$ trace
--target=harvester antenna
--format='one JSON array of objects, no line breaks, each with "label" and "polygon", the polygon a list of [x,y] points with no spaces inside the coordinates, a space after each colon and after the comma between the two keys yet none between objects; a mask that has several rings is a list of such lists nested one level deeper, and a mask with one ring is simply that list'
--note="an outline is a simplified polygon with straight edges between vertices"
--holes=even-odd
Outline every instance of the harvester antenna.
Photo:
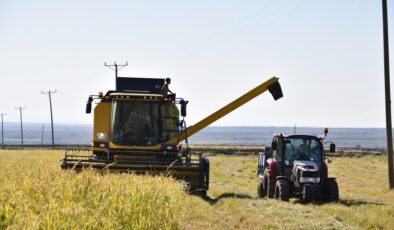
[{"label": "harvester antenna", "polygon": [[105,67],[107,67],[115,71],[115,75],[116,91],[118,88],[117,82],[118,74],[118,70],[120,70],[127,66],[128,66],[128,62],[125,63],[127,64],[124,64],[120,65],[115,62],[113,63],[115,64],[111,65],[106,64],[106,61],[105,63]]},{"label": "harvester antenna", "polygon": [[4,131],[3,126],[3,117],[7,115],[8,114],[2,113],[0,114],[1,116],[1,122],[2,132],[1,130],[2,136],[2,149],[4,149],[4,133],[3,129]]},{"label": "harvester antenna", "polygon": [[18,106],[20,107],[15,107],[15,109],[19,110],[20,114],[20,118],[21,134],[21,146],[23,150],[23,144],[24,146],[23,139],[23,125],[22,114],[22,110],[26,109],[26,107],[24,107]]},{"label": "harvester antenna", "polygon": [[57,90],[52,91],[50,90],[46,91],[48,92],[41,91],[42,94],[48,94],[49,98],[50,107],[51,123],[52,139],[52,148],[54,148],[54,132],[53,119],[52,104],[51,99],[51,95],[57,93]]}]

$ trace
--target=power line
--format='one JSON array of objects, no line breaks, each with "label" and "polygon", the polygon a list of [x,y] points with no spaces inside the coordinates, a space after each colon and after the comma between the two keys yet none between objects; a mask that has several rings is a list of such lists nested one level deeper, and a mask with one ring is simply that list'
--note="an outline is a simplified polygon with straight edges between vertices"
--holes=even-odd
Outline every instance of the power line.
[{"label": "power line", "polygon": [[4,132],[3,121],[3,117],[7,115],[7,114],[2,113],[0,114],[1,116],[1,122],[2,132],[1,130],[2,136],[2,149],[4,149]]},{"label": "power line", "polygon": [[23,144],[24,146],[23,139],[23,125],[22,114],[22,110],[26,109],[26,107],[24,107],[18,106],[20,107],[15,107],[15,109],[19,110],[20,114],[20,119],[21,135],[21,146],[23,150]]},{"label": "power line", "polygon": [[52,103],[51,99],[51,95],[57,93],[57,90],[53,91],[49,90],[47,92],[41,91],[42,94],[48,94],[49,98],[50,107],[51,123],[52,140],[52,146],[54,149],[54,133],[53,120]]}]

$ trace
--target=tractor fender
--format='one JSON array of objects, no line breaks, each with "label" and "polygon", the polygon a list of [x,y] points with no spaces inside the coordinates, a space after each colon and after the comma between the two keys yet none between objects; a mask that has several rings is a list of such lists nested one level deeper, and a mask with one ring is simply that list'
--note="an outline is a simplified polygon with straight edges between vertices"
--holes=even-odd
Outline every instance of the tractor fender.
[{"label": "tractor fender", "polygon": [[276,182],[276,179],[278,175],[277,167],[276,166],[276,162],[273,158],[269,158],[267,161],[268,165],[268,167],[270,170],[271,177],[275,180],[273,181]]},{"label": "tractor fender", "polygon": [[328,167],[326,163],[324,161],[322,164],[322,179],[323,181],[327,179],[328,177]]}]

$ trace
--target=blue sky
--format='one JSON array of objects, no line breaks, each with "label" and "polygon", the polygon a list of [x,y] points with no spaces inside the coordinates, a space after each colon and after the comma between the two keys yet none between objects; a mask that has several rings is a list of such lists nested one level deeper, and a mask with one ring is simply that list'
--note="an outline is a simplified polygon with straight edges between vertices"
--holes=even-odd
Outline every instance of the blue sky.
[{"label": "blue sky", "polygon": [[[188,124],[194,123],[273,75],[279,76],[285,97],[275,103],[269,94],[262,95],[214,124],[220,126],[237,125],[288,126],[368,127],[385,127],[381,1],[361,0],[324,1],[320,0],[200,1],[96,1],[2,0],[0,4],[0,112],[7,113],[6,121],[19,121],[18,113],[14,106],[28,106],[24,113],[24,120],[28,122],[49,122],[48,98],[40,94],[41,90],[57,89],[58,93],[53,96],[55,123],[91,123],[92,116],[84,114],[84,106],[88,95],[114,88],[114,75],[112,71],[104,67],[104,62],[128,62],[129,66],[120,72],[120,76],[157,77],[169,77],[173,79],[171,89],[181,96],[189,100]],[[393,4],[389,4],[389,16],[391,67],[393,62]]]}]

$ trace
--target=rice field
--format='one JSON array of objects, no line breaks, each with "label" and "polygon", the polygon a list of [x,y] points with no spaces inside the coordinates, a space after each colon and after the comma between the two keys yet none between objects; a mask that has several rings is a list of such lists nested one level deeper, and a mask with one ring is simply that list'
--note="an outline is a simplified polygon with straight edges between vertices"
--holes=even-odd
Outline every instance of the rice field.
[{"label": "rice field", "polygon": [[243,156],[216,155],[210,156],[211,166],[211,182],[208,196],[203,198],[189,194],[185,191],[186,185],[165,176],[140,176],[129,174],[103,174],[88,170],[81,173],[61,172],[59,164],[64,152],[49,150],[0,150],[0,225],[2,229],[157,229],[322,229],[394,229],[394,191],[389,191],[387,185],[387,162],[385,156],[345,157],[333,159],[333,163],[329,165],[329,174],[338,177],[340,192],[340,202],[327,204],[303,204],[294,198],[288,203],[273,200],[256,198],[257,181],[256,176],[256,156]]}]

